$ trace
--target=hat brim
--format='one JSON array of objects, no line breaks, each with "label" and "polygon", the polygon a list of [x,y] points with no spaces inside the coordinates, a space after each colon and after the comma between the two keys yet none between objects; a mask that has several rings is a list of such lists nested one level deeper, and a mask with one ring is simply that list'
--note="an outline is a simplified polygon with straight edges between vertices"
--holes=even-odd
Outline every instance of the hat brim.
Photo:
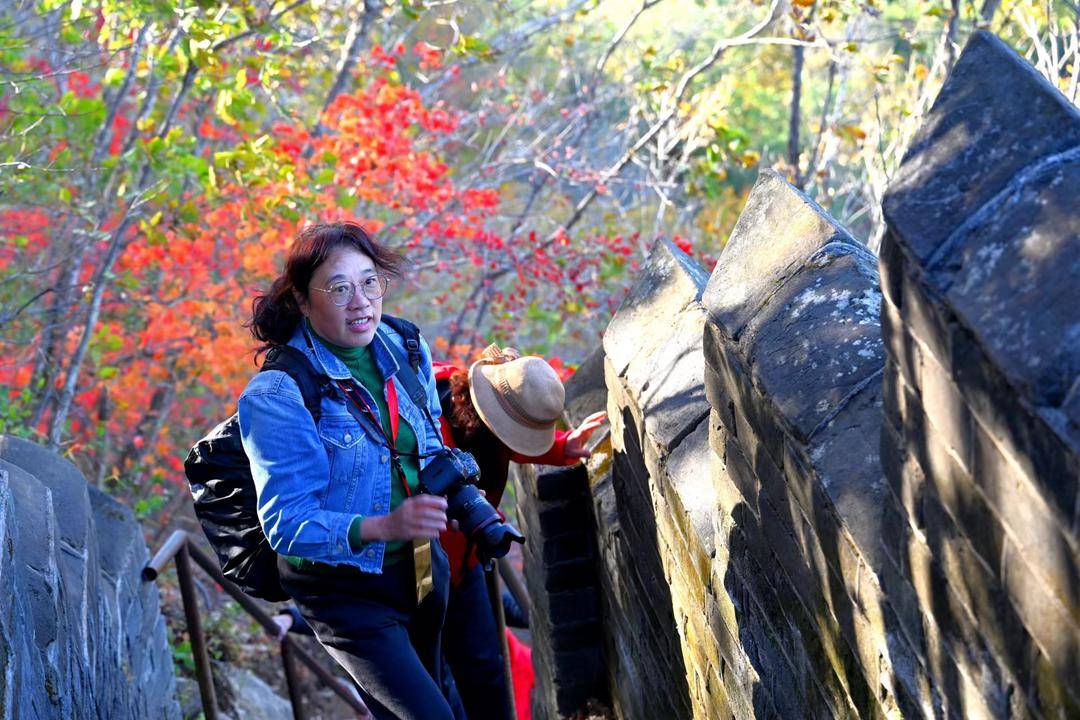
[{"label": "hat brim", "polygon": [[555,436],[555,424],[543,429],[526,427],[512,418],[502,407],[493,384],[484,372],[485,368],[492,366],[482,359],[472,364],[468,371],[471,399],[474,407],[483,421],[496,437],[516,453],[530,457],[538,457],[548,452],[554,444]]}]

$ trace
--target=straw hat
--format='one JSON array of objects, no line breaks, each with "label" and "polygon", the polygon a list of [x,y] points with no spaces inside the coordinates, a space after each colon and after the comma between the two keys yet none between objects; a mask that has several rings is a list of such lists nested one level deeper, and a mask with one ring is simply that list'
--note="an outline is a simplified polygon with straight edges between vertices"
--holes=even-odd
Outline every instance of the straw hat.
[{"label": "straw hat", "polygon": [[496,437],[517,453],[528,456],[539,456],[549,451],[554,442],[555,424],[563,412],[565,396],[564,388],[556,373],[543,359],[533,356],[515,358],[516,352],[508,347],[505,352],[495,345],[490,345],[469,369],[470,395],[477,413]]}]

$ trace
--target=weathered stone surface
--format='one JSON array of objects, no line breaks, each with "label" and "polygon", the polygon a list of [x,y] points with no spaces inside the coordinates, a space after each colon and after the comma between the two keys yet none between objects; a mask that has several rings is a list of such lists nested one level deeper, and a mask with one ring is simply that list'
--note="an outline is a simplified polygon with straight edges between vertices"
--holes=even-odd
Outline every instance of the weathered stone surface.
[{"label": "weathered stone surface", "polygon": [[[1080,144],[1050,136],[1054,117],[1073,122],[1076,111],[1039,94],[1048,89],[994,41],[979,35],[966,50],[890,196],[895,225],[882,244],[880,287],[874,259],[819,208],[773,173],[763,173],[700,300],[709,315],[701,328],[691,287],[648,269],[605,336],[605,378],[611,427],[610,449],[589,463],[591,500],[596,516],[607,679],[619,718],[678,717],[1074,717],[1080,712],[1074,678],[1079,676],[1080,461],[1075,440],[1080,399],[1074,275],[1080,274],[1076,207]],[[1016,94],[1033,104],[1031,114],[1000,101],[995,73],[1021,85]],[[704,401],[675,405],[670,400],[704,392]]]},{"label": "weathered stone surface", "polygon": [[226,663],[215,663],[213,669],[216,684],[219,689],[219,701],[220,709],[236,720],[293,720],[293,711],[290,702],[276,693],[270,686],[248,670]]},{"label": "weathered stone surface", "polygon": [[810,256],[831,242],[857,244],[846,231],[811,199],[771,170],[763,169],[713,271],[702,298],[702,304],[729,338],[738,339],[744,327],[789,275],[798,270]]},{"label": "weathered stone surface", "polygon": [[[970,218],[927,274],[927,282],[948,304],[963,324],[973,329],[987,357],[1034,407],[1060,408],[1080,372],[1080,283],[1080,214],[1076,210],[1080,189],[1080,112],[1075,121],[1078,145],[1072,161],[1051,165],[1018,186],[988,212]],[[1066,417],[1075,442],[1080,436],[1080,416]]]},{"label": "weathered stone surface", "polygon": [[650,356],[638,356],[626,370],[626,385],[644,416],[644,430],[655,443],[670,453],[710,410],[704,394],[704,361],[702,353],[702,334],[705,318],[704,312],[695,304],[669,322],[671,330],[667,340]]},{"label": "weathered stone surface", "polygon": [[[957,61],[921,128],[916,134],[882,202],[887,223],[919,259],[928,260],[958,228],[1017,179],[1022,172],[1055,155],[1080,146],[1080,112],[1006,44],[986,31],[975,32]],[[1007,102],[1000,97],[1003,86],[1010,89]]]},{"label": "weathered stone surface", "polygon": [[[890,227],[881,258],[887,298],[883,326],[889,358],[884,385],[883,464],[895,502],[884,503],[885,586],[903,633],[914,640],[946,709],[995,716],[1071,717],[1080,705],[1075,679],[1080,676],[1080,514],[1080,434],[1073,397],[1080,372],[1080,296],[1075,279],[1080,270],[1080,112],[1002,43],[984,32],[971,39],[908,153],[883,205]],[[1001,86],[1010,88],[1010,102],[997,101]]]},{"label": "weathered stone surface", "polygon": [[10,670],[11,694],[0,693],[0,717],[46,717],[175,718],[180,714],[174,698],[172,662],[155,586],[141,582],[140,571],[149,557],[140,529],[130,511],[88,485],[69,462],[25,440],[0,436],[0,535],[4,550],[0,563],[0,582],[13,589],[9,602],[0,602],[0,657]]},{"label": "weathered stone surface", "polygon": [[[595,412],[606,409],[607,403],[607,390],[604,381],[604,353],[602,347],[597,347],[581,364],[565,384],[565,398],[564,415],[569,427],[576,427],[586,417]],[[594,442],[599,436],[594,434]]]},{"label": "weathered stone surface", "polygon": [[854,540],[859,552],[873,569],[880,563],[881,508],[887,489],[882,475],[879,452],[879,440],[882,412],[881,385],[873,381],[856,394],[812,439],[808,451],[820,487],[828,497],[842,525]]},{"label": "weathered stone surface", "polygon": [[877,287],[877,274],[871,254],[858,246],[834,243],[819,250],[774,293],[768,302],[748,324],[738,344],[749,361],[759,391],[769,398],[803,442],[877,374],[884,362],[879,322],[881,295]]},{"label": "weathered stone surface", "polygon": [[640,354],[649,357],[669,335],[672,319],[692,303],[699,301],[708,278],[701,266],[668,240],[662,238],[654,244],[644,268],[609,324],[603,338],[603,348],[608,361],[621,376],[634,357]]},{"label": "weathered stone surface", "polygon": [[678,497],[677,504],[686,515],[686,522],[684,526],[687,530],[692,528],[696,536],[695,541],[709,556],[713,551],[713,516],[716,511],[716,492],[711,474],[718,472],[709,451],[709,424],[701,421],[669,458],[667,472],[671,487]]},{"label": "weathered stone surface", "polygon": [[530,622],[533,640],[533,656],[537,674],[535,700],[538,719],[576,713],[590,697],[607,701],[600,617],[600,596],[596,546],[597,535],[586,471],[582,464],[558,468],[523,465],[512,467],[511,476],[518,489],[518,516],[528,541],[523,548],[525,577],[532,603]]}]

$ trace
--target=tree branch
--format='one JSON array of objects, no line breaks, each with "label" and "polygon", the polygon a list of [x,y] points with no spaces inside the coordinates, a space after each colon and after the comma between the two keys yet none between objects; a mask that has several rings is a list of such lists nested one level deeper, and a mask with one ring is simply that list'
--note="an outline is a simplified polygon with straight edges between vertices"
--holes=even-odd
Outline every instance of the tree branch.
[{"label": "tree branch", "polygon": [[606,64],[615,50],[625,37],[633,26],[646,11],[660,2],[662,0],[643,0],[641,5],[632,16],[617,33],[610,43],[606,47],[602,55],[595,65],[593,71],[593,80],[589,86],[595,86],[597,78],[601,75]]}]

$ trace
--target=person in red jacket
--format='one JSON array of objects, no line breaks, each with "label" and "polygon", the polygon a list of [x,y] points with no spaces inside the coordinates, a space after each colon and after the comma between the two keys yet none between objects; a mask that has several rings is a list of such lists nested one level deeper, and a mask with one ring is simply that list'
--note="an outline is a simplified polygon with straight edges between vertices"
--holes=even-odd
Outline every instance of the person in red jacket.
[{"label": "person in red jacket", "polygon": [[[498,507],[507,483],[509,462],[569,466],[590,455],[585,446],[592,433],[605,422],[606,412],[592,414],[572,431],[557,431],[555,426],[563,411],[564,389],[556,373],[542,358],[532,356],[520,357],[516,350],[491,345],[467,371],[451,365],[433,362],[437,390],[443,411],[441,420],[444,442],[473,454],[481,471],[479,486],[493,506]],[[451,570],[451,588],[442,646],[470,720],[506,719],[506,691],[500,642],[480,560],[467,538],[457,530],[443,531],[439,540],[447,553]]]}]

